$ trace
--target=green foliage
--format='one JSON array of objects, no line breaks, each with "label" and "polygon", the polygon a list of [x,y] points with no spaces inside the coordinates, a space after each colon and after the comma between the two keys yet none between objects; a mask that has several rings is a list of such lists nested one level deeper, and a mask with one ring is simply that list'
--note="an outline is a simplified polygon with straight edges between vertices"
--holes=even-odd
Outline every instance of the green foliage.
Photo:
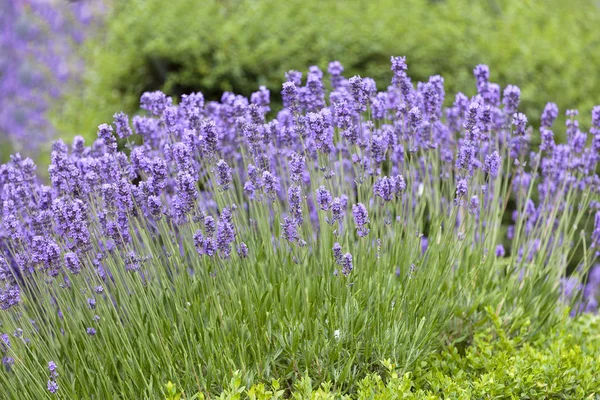
[{"label": "green foliage", "polygon": [[[597,367],[600,350],[600,319],[596,316],[586,316],[574,321],[568,321],[561,327],[543,335],[532,341],[528,341],[520,334],[509,338],[508,332],[501,328],[496,315],[490,314],[492,325],[477,332],[474,343],[462,354],[456,347],[452,346],[422,362],[414,372],[398,373],[395,365],[388,360],[381,362],[385,368],[384,376],[377,373],[369,374],[358,382],[356,391],[349,393],[342,392],[328,381],[315,386],[310,377],[305,376],[295,383],[289,392],[289,398],[314,400],[337,399],[412,399],[429,400],[446,398],[455,399],[513,399],[517,398],[538,399],[562,398],[567,399],[593,399],[600,395],[600,372]],[[236,399],[265,400],[281,398],[286,392],[281,389],[279,381],[273,380],[270,385],[255,384],[246,390],[236,373],[225,391],[220,395],[219,399]],[[205,397],[201,392],[190,398]]]},{"label": "green foliage", "polygon": [[390,80],[389,55],[407,55],[410,76],[415,80],[426,80],[430,75],[440,74],[446,78],[446,93],[464,92],[472,95],[476,91],[471,69],[479,63],[487,63],[491,69],[491,80],[503,85],[516,84],[522,88],[522,109],[535,125],[546,102],[557,101],[563,115],[566,108],[580,108],[584,127],[592,106],[600,101],[594,94],[600,92],[600,79],[596,72],[600,66],[599,39],[597,32],[600,10],[593,0],[578,0],[567,2],[561,0],[533,1],[500,0],[478,1],[451,0],[439,1],[405,0],[325,2],[314,0],[290,0],[283,2],[264,0],[205,0],[201,2],[174,0],[167,5],[161,0],[120,0],[107,18],[106,33],[84,48],[88,58],[85,87],[77,89],[55,114],[54,120],[62,133],[83,134],[92,139],[97,125],[109,121],[115,111],[136,112],[139,97],[144,91],[161,89],[174,96],[193,91],[202,91],[208,99],[218,99],[223,91],[232,91],[247,95],[263,84],[278,95],[285,70],[304,69],[313,64],[325,69],[328,61],[339,60],[346,67],[345,76],[357,74],[374,77],[382,90]]}]

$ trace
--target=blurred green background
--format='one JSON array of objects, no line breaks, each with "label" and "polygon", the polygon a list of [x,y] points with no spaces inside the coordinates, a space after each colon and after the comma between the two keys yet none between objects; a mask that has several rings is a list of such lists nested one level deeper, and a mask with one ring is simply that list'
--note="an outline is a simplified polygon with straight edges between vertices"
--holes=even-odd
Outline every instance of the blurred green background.
[{"label": "blurred green background", "polygon": [[372,76],[378,83],[379,89],[385,89],[391,78],[389,60],[391,55],[406,55],[412,81],[426,80],[432,74],[442,74],[446,84],[447,102],[452,102],[457,91],[473,96],[475,88],[472,70],[479,63],[490,65],[491,80],[503,86],[517,84],[522,90],[522,108],[533,125],[537,124],[543,107],[549,100],[558,103],[563,122],[566,108],[579,108],[582,127],[587,127],[591,108],[600,102],[600,5],[598,0],[555,0],[537,1],[515,0],[361,0],[339,1],[299,0],[274,1],[270,0],[115,0],[113,10],[107,14],[103,32],[85,44],[86,69],[83,84],[74,89],[52,112],[52,121],[66,139],[78,133],[93,140],[98,124],[111,121],[115,111],[136,112],[139,98],[144,91],[160,89],[175,97],[193,91],[201,91],[207,99],[218,100],[224,90],[248,95],[260,85],[266,85],[277,99],[285,71],[292,69],[306,71],[311,64],[326,70],[328,61],[339,60],[346,68],[345,75]]}]

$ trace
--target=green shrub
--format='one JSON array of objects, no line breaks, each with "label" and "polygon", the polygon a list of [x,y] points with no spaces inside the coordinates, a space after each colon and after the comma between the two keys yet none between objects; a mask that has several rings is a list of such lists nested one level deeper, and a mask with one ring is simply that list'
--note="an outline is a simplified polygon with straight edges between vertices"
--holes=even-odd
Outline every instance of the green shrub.
[{"label": "green shrub", "polygon": [[[597,367],[598,357],[600,353],[600,319],[596,316],[587,315],[577,320],[568,322],[562,327],[544,335],[531,342],[526,342],[520,334],[511,338],[501,327],[497,316],[490,314],[493,324],[491,328],[483,329],[477,333],[474,343],[461,353],[454,345],[423,362],[414,372],[399,374],[389,361],[382,362],[388,373],[383,377],[378,374],[371,374],[358,382],[356,393],[343,394],[329,382],[315,387],[309,377],[300,380],[287,392],[276,379],[269,384],[256,384],[246,390],[237,371],[219,399],[248,398],[252,400],[277,399],[288,396],[294,399],[438,399],[442,398],[457,399],[548,399],[552,398],[575,399],[593,399],[600,394],[600,371]],[[205,399],[204,393],[200,393],[187,397],[170,381],[166,391],[166,400],[185,399]]]},{"label": "green shrub", "polygon": [[429,75],[440,74],[445,77],[447,94],[462,91],[470,95],[476,92],[471,70],[479,63],[487,63],[491,69],[491,79],[503,85],[516,84],[522,88],[522,109],[534,124],[547,101],[557,101],[563,115],[566,108],[580,108],[584,126],[592,106],[600,101],[594,94],[600,92],[600,79],[596,72],[600,66],[597,29],[600,18],[600,10],[594,0],[578,0],[567,2],[560,0],[537,1],[493,0],[482,2],[404,0],[325,2],[314,0],[290,0],[283,2],[263,0],[205,0],[201,2],[174,0],[166,4],[161,0],[117,0],[113,13],[107,17],[106,33],[85,49],[88,56],[86,84],[55,112],[54,120],[63,133],[93,135],[98,124],[110,121],[114,112],[121,110],[132,112],[136,110],[140,94],[147,90],[161,89],[173,95],[201,90],[208,99],[217,99],[224,90],[248,95],[262,84],[278,94],[285,71],[315,64],[326,69],[328,60],[339,60],[346,67],[345,76],[358,74],[375,78],[381,87],[389,81],[389,54],[406,55],[413,80],[426,80]]}]

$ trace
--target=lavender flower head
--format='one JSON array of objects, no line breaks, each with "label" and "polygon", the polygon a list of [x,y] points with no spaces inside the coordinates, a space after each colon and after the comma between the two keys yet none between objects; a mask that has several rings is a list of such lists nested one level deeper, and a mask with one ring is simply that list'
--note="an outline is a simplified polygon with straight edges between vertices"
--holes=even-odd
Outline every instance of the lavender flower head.
[{"label": "lavender flower head", "polygon": [[504,111],[509,114],[511,114],[517,111],[520,101],[520,97],[521,93],[519,88],[513,85],[508,85],[505,89],[503,93],[503,97],[502,101],[504,105]]},{"label": "lavender flower head", "polygon": [[59,389],[59,385],[53,380],[48,380],[47,385],[47,389],[51,394],[55,394],[58,390]]},{"label": "lavender flower head", "polygon": [[316,191],[316,196],[317,202],[321,210],[326,211],[328,210],[332,202],[332,198],[331,194],[324,186],[320,186]]},{"label": "lavender flower head", "polygon": [[467,181],[466,179],[460,179],[457,184],[456,189],[456,196],[455,200],[456,204],[459,204],[462,197],[467,194],[468,190],[468,186]]},{"label": "lavender flower head", "polygon": [[342,268],[342,272],[344,276],[347,276],[352,272],[353,268],[353,258],[351,254],[349,253],[345,253],[342,258],[341,263]]},{"label": "lavender flower head", "polygon": [[546,104],[546,105],[542,113],[541,118],[541,125],[547,128],[551,128],[554,122],[558,116],[559,111],[558,106],[554,103],[550,102]]},{"label": "lavender flower head", "polygon": [[127,115],[122,112],[114,114],[113,119],[114,117],[114,123],[116,127],[116,131],[118,136],[122,139],[129,138],[132,134],[132,130],[129,124],[129,119]]},{"label": "lavender flower head", "polygon": [[232,181],[232,172],[230,167],[225,161],[221,159],[217,164],[217,181],[220,186],[223,190],[228,190]]},{"label": "lavender flower head", "polygon": [[357,203],[352,206],[352,209],[354,221],[357,228],[357,233],[359,237],[363,237],[368,234],[370,230],[365,228],[365,225],[369,222],[368,217],[368,213],[366,207],[361,203]]}]

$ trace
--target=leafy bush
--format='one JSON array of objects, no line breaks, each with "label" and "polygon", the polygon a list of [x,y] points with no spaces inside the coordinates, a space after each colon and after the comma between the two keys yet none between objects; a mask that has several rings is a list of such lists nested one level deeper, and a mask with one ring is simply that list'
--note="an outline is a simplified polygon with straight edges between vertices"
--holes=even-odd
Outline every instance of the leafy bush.
[{"label": "leafy bush", "polygon": [[[330,382],[314,385],[310,377],[304,376],[288,391],[276,379],[269,384],[255,384],[248,388],[244,387],[237,372],[219,399],[247,398],[251,400],[279,399],[285,396],[295,399],[391,399],[396,398],[430,400],[446,398],[467,400],[472,399],[552,398],[591,399],[600,394],[600,372],[597,367],[597,360],[600,353],[600,321],[597,316],[588,315],[551,331],[530,342],[518,335],[510,338],[498,323],[498,316],[491,313],[496,326],[477,332],[474,343],[462,353],[452,346],[422,362],[413,373],[397,373],[389,360],[382,362],[387,371],[383,377],[375,372],[358,381],[356,392],[351,394],[341,392]],[[170,382],[166,391],[166,400],[205,398],[204,394],[200,393],[187,397]]]},{"label": "leafy bush", "polygon": [[66,105],[66,112],[54,119],[62,131],[71,134],[92,132],[98,125],[111,117],[117,104],[129,112],[135,112],[139,97],[144,91],[160,89],[174,96],[200,90],[209,100],[218,100],[224,90],[249,96],[260,84],[277,93],[285,71],[306,65],[317,65],[324,69],[328,61],[337,59],[345,66],[347,75],[361,74],[373,77],[381,86],[389,82],[388,54],[405,54],[411,65],[409,75],[415,80],[424,81],[435,72],[447,76],[446,87],[450,93],[463,92],[471,96],[476,90],[470,78],[473,66],[482,62],[492,66],[492,79],[503,86],[513,83],[522,89],[522,109],[534,125],[538,125],[541,112],[547,101],[556,101],[563,115],[567,107],[578,108],[587,119],[593,105],[599,103],[600,81],[597,72],[600,67],[599,41],[596,28],[600,22],[600,9],[594,0],[527,2],[513,0],[472,1],[466,6],[463,0],[404,0],[324,2],[316,0],[292,0],[281,2],[266,0],[205,0],[201,2],[173,0],[166,7],[163,0],[129,0],[116,2],[114,13],[107,18],[107,31],[102,41],[89,43],[86,93],[76,93]]}]

